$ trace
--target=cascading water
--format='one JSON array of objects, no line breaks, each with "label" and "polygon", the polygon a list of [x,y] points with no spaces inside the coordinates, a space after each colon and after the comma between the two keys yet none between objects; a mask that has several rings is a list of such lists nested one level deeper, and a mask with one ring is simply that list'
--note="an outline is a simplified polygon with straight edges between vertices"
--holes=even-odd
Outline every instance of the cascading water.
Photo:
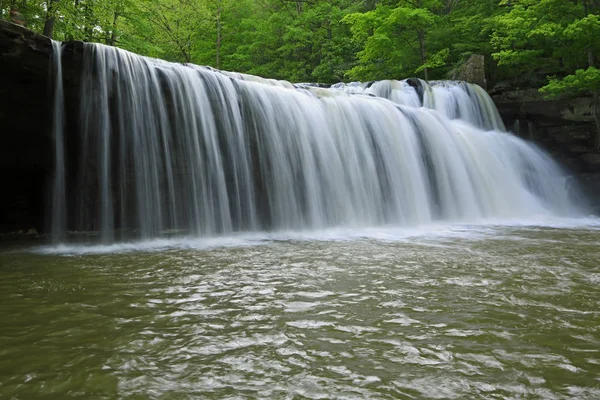
[{"label": "cascading water", "polygon": [[[368,86],[348,85],[330,90],[319,88],[296,89],[290,84],[195,66],[174,64],[138,56],[118,49],[96,44],[86,44],[80,116],[79,163],[69,167],[71,195],[54,209],[59,217],[69,205],[78,211],[69,216],[69,229],[100,231],[104,241],[113,241],[116,230],[137,230],[146,239],[177,230],[200,236],[242,231],[289,229],[316,229],[334,226],[420,225],[437,220],[475,221],[484,218],[528,217],[534,214],[566,215],[575,212],[561,178],[560,168],[537,147],[505,132],[480,130],[504,127],[486,93],[477,86],[459,83],[421,83],[423,90],[421,94],[406,82],[384,81]],[[56,194],[64,185],[62,137],[57,134]]]},{"label": "cascading water", "polygon": [[415,78],[402,81],[388,80],[365,83],[355,82],[347,84],[342,83],[333,85],[331,89],[340,90],[352,94],[368,94],[388,99],[402,105],[434,109],[451,119],[460,119],[468,122],[482,129],[505,131],[505,126],[491,98],[480,86],[460,81],[434,81],[428,82]]},{"label": "cascading water", "polygon": [[52,209],[51,216],[52,236],[58,241],[63,240],[66,227],[66,203],[65,189],[66,191],[64,156],[64,102],[63,85],[62,62],[62,47],[60,42],[52,40],[52,60],[55,80],[54,85],[54,104],[52,132],[55,146],[54,151],[55,160],[54,171],[54,182],[52,190]]}]

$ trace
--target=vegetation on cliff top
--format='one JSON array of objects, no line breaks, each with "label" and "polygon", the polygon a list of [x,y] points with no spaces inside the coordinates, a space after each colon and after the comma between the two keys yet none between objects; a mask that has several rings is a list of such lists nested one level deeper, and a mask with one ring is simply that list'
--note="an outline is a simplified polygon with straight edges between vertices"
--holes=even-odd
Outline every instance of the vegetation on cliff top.
[{"label": "vegetation on cliff top", "polygon": [[18,4],[27,27],[58,40],[84,40],[114,45],[137,53],[169,60],[207,65],[222,69],[293,81],[332,83],[347,80],[368,80],[417,76],[427,79],[444,78],[471,54],[486,55],[488,81],[495,82],[500,80],[512,82],[515,87],[538,87],[550,97],[572,92],[590,92],[595,98],[599,145],[600,141],[600,73],[597,68],[600,43],[600,0],[18,0],[0,0],[0,11],[3,18],[10,18],[10,8]]},{"label": "vegetation on cliff top", "polygon": [[432,79],[444,77],[470,54],[485,54],[491,81],[511,79],[522,86],[528,82],[541,86],[553,79],[547,89],[551,94],[566,89],[592,89],[598,85],[598,76],[592,71],[596,64],[600,33],[600,0],[17,0],[0,0],[2,18],[9,18],[10,7],[17,4],[29,28],[59,40],[79,40],[99,42],[120,47],[142,54],[174,61],[202,64],[224,69],[295,81],[317,81],[328,83],[352,79],[366,80],[415,76]]}]

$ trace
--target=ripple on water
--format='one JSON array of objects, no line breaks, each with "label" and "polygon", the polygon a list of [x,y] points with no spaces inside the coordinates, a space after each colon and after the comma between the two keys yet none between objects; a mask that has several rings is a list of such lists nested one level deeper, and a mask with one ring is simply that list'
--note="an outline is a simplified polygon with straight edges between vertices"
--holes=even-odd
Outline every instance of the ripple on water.
[{"label": "ripple on water", "polygon": [[105,398],[337,398],[341,399],[416,398],[489,398],[600,399],[599,277],[598,229],[568,225],[553,228],[491,225],[482,227],[442,228],[434,233],[386,231],[344,235],[338,232],[236,237],[219,246],[217,240],[179,245],[161,243],[149,250],[124,246],[125,251],[93,251],[79,248],[39,253],[0,253],[3,277],[0,281],[2,328],[0,335],[0,398],[62,398],[78,395]]}]

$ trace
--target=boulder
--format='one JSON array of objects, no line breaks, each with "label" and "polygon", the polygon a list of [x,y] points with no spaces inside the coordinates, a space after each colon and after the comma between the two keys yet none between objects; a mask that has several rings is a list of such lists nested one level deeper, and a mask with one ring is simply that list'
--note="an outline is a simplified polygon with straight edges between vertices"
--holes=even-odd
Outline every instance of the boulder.
[{"label": "boulder", "polygon": [[487,88],[487,83],[485,75],[485,55],[473,54],[468,56],[464,62],[450,72],[448,79],[465,81],[471,83],[477,84],[483,88]]}]

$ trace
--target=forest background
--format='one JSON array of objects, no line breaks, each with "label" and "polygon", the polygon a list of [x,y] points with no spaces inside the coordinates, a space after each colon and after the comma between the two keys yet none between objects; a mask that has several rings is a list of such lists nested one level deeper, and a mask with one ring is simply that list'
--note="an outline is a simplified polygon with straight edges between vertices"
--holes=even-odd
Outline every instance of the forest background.
[{"label": "forest background", "polygon": [[112,45],[144,55],[177,62],[187,62],[294,82],[334,83],[338,81],[396,79],[417,76],[428,80],[446,78],[472,54],[485,55],[488,82],[508,82],[514,87],[538,87],[549,96],[586,91],[597,99],[600,88],[600,70],[596,68],[600,51],[600,0],[0,0],[0,16],[8,20],[11,7],[18,7],[28,28],[58,40],[81,40]]}]

